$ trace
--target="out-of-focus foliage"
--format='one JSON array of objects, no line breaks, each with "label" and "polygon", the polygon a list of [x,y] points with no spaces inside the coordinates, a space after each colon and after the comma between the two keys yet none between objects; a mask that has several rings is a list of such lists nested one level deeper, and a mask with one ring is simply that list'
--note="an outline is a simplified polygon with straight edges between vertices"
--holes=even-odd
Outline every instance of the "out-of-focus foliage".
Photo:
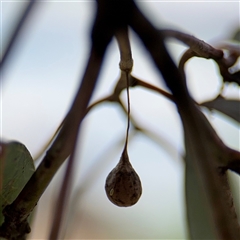
[{"label": "out-of-focus foliage", "polygon": [[29,152],[26,147],[22,144],[18,142],[11,142],[9,143],[0,143],[0,191],[0,225],[3,223],[4,219],[2,212],[5,206],[10,204],[14,201],[32,175],[35,170],[33,160]]},{"label": "out-of-focus foliage", "polygon": [[213,109],[218,111],[230,117],[239,123],[240,123],[240,104],[239,100],[235,99],[226,99],[220,96],[218,96],[218,97],[210,101],[205,102],[201,104],[201,105],[206,107],[211,110]]}]

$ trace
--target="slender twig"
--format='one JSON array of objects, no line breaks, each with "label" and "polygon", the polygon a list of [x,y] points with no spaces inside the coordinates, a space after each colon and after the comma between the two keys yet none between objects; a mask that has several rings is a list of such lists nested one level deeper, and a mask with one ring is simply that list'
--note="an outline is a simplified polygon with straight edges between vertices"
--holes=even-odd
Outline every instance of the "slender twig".
[{"label": "slender twig", "polygon": [[160,31],[164,38],[165,37],[172,37],[177,39],[180,41],[181,41],[190,47],[190,49],[200,56],[206,58],[211,58],[217,60],[221,59],[223,56],[223,51],[215,48],[203,41],[195,37],[185,33],[179,31],[166,29],[167,30],[160,30]]},{"label": "slender twig", "polygon": [[64,213],[65,213],[66,206],[68,202],[70,193],[71,193],[71,184],[73,179],[74,169],[74,163],[76,152],[77,142],[77,138],[74,144],[74,148],[72,153],[69,158],[65,174],[62,180],[61,189],[58,197],[56,206],[54,210],[53,219],[51,230],[49,236],[49,240],[55,239],[59,239],[60,230],[62,225]]},{"label": "slender twig", "polygon": [[[5,51],[1,59],[0,66],[0,70],[1,72],[7,60],[8,59],[10,54],[13,49],[13,47],[17,40],[21,31],[22,30],[25,23],[29,17],[30,14],[32,10],[34,5],[37,2],[34,0],[30,0],[30,1],[27,6],[20,19],[14,30],[12,35],[9,41]],[[1,82],[1,77],[0,80]]]},{"label": "slender twig", "polygon": [[[50,145],[59,132],[63,125],[65,121],[66,117],[65,117],[60,124],[53,134],[47,142],[40,150],[33,159],[36,161],[43,155]],[[84,118],[95,106],[96,106],[104,102],[111,101],[112,101],[112,95],[108,96],[98,100],[90,105],[86,110]]]},{"label": "slender twig", "polygon": [[110,96],[104,97],[102,98],[93,103],[86,109],[85,116],[95,107],[100,104],[104,102],[113,101],[112,99],[112,95],[108,95]]},{"label": "slender twig", "polygon": [[34,161],[37,161],[45,152],[53,141],[54,139],[57,135],[61,129],[64,123],[65,119],[66,118],[64,118],[58,127],[50,138],[39,151],[36,155],[36,156],[33,157]]},{"label": "slender twig", "polygon": [[152,85],[137,78],[131,75],[131,76],[135,81],[136,86],[140,86],[150,90],[152,90],[159,93],[163,96],[167,98],[169,100],[173,102],[174,102],[174,100],[173,96],[169,93],[163,90],[162,89]]},{"label": "slender twig", "polygon": [[119,64],[120,68],[122,71],[130,73],[132,70],[133,65],[133,61],[132,57],[131,48],[128,35],[128,29],[125,27],[116,32],[115,35],[116,36],[119,47],[120,53],[120,59],[121,59]]},{"label": "slender twig", "polygon": [[[130,86],[129,77],[132,70],[133,65],[133,61],[132,57],[131,48],[129,40],[128,31],[127,27],[125,27],[118,30],[115,34],[117,40],[120,52],[120,61],[119,65],[121,72],[121,78],[126,81],[127,99],[127,123],[126,138],[123,152],[127,153],[128,139],[130,124],[130,105],[129,86]],[[115,93],[117,93],[116,88],[114,92]]]},{"label": "slender twig", "polygon": [[178,65],[179,71],[180,72],[182,77],[184,80],[185,88],[186,86],[186,78],[184,69],[185,65],[186,62],[193,57],[197,55],[194,51],[191,50],[193,49],[189,49],[185,51],[180,60]]},{"label": "slender twig", "polygon": [[[118,81],[114,90],[112,94],[108,96],[104,97],[89,105],[85,113],[85,116],[95,107],[102,103],[107,102],[114,102],[118,103],[123,110],[126,115],[128,115],[128,111],[123,104],[119,97],[120,93],[124,88],[125,90],[126,84],[119,84],[119,81],[125,81],[121,79],[124,77],[122,75],[121,77]],[[150,90],[156,91],[171,101],[174,101],[172,95],[169,93],[159,88],[141,80],[131,75],[128,76],[131,78],[131,82],[129,78],[129,82],[135,83],[132,87],[140,86]],[[135,129],[149,136],[153,134],[154,133],[147,132],[149,131],[144,128],[140,127],[135,120],[132,115],[130,115],[130,119],[132,124]],[[165,148],[174,149],[174,147],[168,142],[164,142],[167,141],[162,139],[161,142],[165,147]],[[61,127],[63,123],[63,121],[54,135],[51,139],[53,139],[54,138]],[[157,139],[156,135],[155,138]],[[46,146],[49,146],[49,142],[48,145]]]},{"label": "slender twig", "polygon": [[126,138],[124,147],[124,151],[127,151],[128,141],[129,132],[130,124],[130,103],[129,88],[129,82],[128,73],[126,73],[127,89],[126,87],[127,91],[127,125],[126,134]]},{"label": "slender twig", "polygon": [[[162,148],[164,150],[168,153],[171,159],[175,159],[176,156],[173,156],[173,152],[178,152],[177,148],[173,146],[171,142],[165,138],[161,136],[161,137],[156,134],[156,132],[152,131],[151,131],[148,129],[139,125],[131,113],[130,118],[131,122],[133,126],[133,129],[139,132],[150,139],[154,142],[158,142],[158,146],[159,144]],[[119,103],[123,111],[127,114],[127,109],[122,102],[121,100]]]}]

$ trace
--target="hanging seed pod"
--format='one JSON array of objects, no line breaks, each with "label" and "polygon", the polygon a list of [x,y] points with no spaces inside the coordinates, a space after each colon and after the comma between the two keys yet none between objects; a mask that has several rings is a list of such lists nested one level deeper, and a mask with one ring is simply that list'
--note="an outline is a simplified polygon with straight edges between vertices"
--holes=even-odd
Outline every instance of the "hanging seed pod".
[{"label": "hanging seed pod", "polygon": [[115,168],[111,171],[107,177],[105,187],[105,189],[107,196],[111,202],[120,207],[126,207],[134,205],[139,199],[142,193],[142,188],[140,179],[138,175],[133,168],[130,162],[128,156],[127,151],[125,148],[124,150],[121,157],[119,162]]},{"label": "hanging seed pod", "polygon": [[[126,78],[127,100],[128,105],[127,118],[128,116],[127,127],[125,145],[119,162],[113,170],[108,174],[105,185],[105,189],[107,196],[112,203],[120,207],[127,207],[136,204],[140,197],[142,193],[142,188],[140,179],[138,175],[133,168],[129,160],[128,154],[127,152],[128,138],[130,123],[130,108],[129,85],[129,71],[125,71],[121,69],[122,71],[121,77]],[[120,41],[120,50],[122,45]],[[127,59],[122,59],[121,55],[121,61]]]}]

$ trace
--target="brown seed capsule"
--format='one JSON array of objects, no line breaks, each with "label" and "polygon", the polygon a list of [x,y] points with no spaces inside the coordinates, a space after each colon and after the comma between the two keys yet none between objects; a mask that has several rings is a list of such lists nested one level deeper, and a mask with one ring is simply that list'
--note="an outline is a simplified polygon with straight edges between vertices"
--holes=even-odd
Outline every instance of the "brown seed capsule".
[{"label": "brown seed capsule", "polygon": [[140,179],[138,175],[133,168],[129,160],[128,155],[126,150],[124,150],[121,157],[119,162],[115,168],[111,171],[107,177],[105,187],[105,189],[107,196],[111,202],[120,207],[126,207],[134,205],[139,199],[142,193],[142,188]]}]

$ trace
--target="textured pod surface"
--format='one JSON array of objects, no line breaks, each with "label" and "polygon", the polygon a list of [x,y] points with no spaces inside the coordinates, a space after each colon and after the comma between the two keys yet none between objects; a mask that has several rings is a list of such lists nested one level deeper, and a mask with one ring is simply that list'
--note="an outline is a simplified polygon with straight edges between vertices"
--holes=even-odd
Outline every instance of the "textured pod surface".
[{"label": "textured pod surface", "polygon": [[105,189],[107,196],[111,202],[118,206],[122,207],[126,207],[134,205],[139,199],[142,193],[142,188],[140,179],[137,173],[136,173],[128,159],[127,152],[123,153],[121,158],[119,162],[115,168],[111,171],[107,177],[105,187]]}]

